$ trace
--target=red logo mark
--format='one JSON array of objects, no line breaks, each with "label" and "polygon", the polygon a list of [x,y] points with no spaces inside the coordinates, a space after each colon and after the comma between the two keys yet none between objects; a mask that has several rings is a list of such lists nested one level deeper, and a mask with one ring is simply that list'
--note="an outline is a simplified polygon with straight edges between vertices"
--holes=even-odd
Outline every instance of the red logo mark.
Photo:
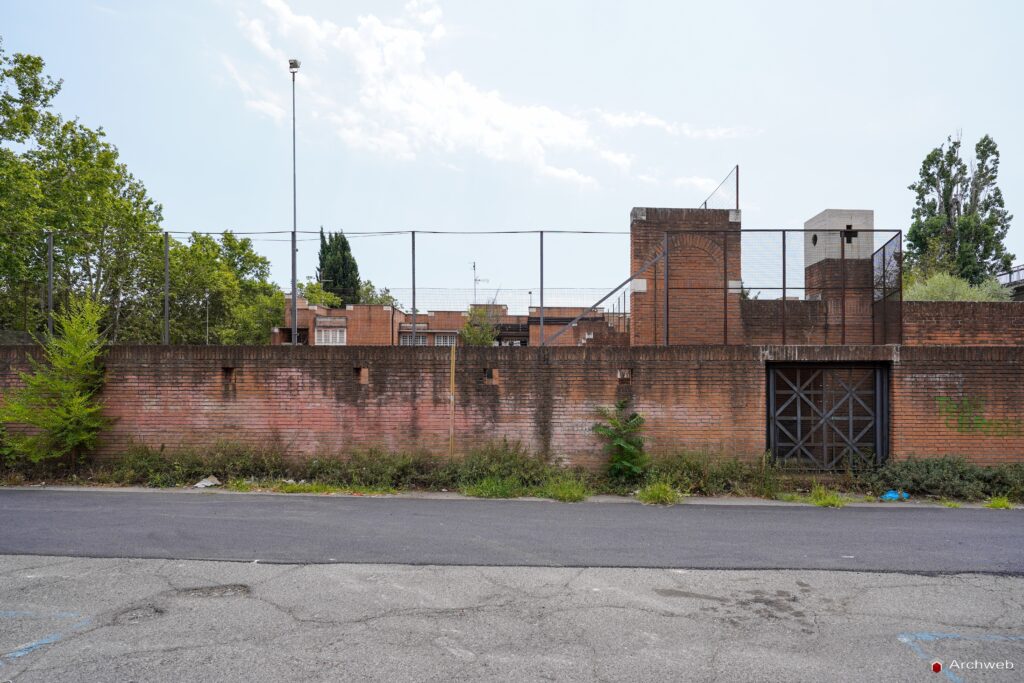
[{"label": "red logo mark", "polygon": [[939,661],[934,661],[931,666],[931,670],[936,673],[938,673],[942,671],[942,663]]}]

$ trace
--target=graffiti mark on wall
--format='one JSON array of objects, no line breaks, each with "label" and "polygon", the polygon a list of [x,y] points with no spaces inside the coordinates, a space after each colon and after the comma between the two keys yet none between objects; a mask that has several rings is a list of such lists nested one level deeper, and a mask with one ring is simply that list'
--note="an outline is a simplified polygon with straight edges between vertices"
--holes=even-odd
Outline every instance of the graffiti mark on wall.
[{"label": "graffiti mark on wall", "polygon": [[939,414],[943,417],[946,427],[965,434],[979,434],[998,437],[1024,436],[1024,421],[1020,418],[988,418],[984,416],[985,404],[983,399],[972,397],[958,399],[940,396],[935,398]]}]

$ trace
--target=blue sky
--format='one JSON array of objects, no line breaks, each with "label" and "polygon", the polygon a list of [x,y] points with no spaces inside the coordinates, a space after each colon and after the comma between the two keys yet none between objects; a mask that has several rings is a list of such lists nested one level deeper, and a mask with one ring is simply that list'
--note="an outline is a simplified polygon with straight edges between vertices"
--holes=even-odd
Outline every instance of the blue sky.
[{"label": "blue sky", "polygon": [[[1024,95],[1021,84],[1023,10],[1017,2],[803,2],[596,2],[592,1],[326,2],[279,0],[260,2],[71,2],[7,0],[0,5],[0,31],[7,50],[38,53],[65,83],[55,109],[105,129],[125,161],[164,207],[167,230],[271,230],[291,227],[290,56],[303,60],[298,82],[299,229],[396,230],[586,229],[627,231],[631,206],[695,206],[735,163],[740,165],[744,228],[796,228],[823,208],[874,208],[877,228],[907,228],[912,205],[911,184],[924,154],[958,130],[969,147],[985,132],[994,136],[1002,151],[1001,186],[1016,220],[1009,239],[1011,250],[1024,257]],[[471,260],[492,286],[530,288],[537,280],[536,237],[422,237],[419,242],[419,286],[472,287]],[[628,267],[625,236],[550,238],[546,282],[551,287],[595,287],[616,285]],[[364,275],[381,285],[409,285],[408,237],[352,239]],[[288,243],[261,241],[257,247],[272,259],[277,282],[289,280]],[[303,242],[299,276],[313,275],[316,242]]]}]

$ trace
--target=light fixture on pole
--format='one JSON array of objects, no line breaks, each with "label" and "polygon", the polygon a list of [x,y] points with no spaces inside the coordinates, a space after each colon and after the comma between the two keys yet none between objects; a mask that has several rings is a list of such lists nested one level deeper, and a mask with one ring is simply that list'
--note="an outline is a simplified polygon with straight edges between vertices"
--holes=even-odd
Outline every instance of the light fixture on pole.
[{"label": "light fixture on pole", "polygon": [[293,177],[293,229],[291,239],[291,315],[292,321],[291,342],[293,346],[298,345],[297,300],[297,196],[296,167],[296,127],[295,104],[295,76],[300,67],[300,61],[296,59],[289,59],[289,72],[291,73],[292,89]]}]

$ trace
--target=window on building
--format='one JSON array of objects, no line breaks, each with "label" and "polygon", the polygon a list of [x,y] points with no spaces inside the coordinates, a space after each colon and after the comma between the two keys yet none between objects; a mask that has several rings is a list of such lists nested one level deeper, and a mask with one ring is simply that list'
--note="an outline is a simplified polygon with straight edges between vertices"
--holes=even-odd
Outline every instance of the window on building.
[{"label": "window on building", "polygon": [[435,334],[435,346],[444,346],[448,347],[457,345],[456,344],[458,334]]},{"label": "window on building", "polygon": [[[412,333],[401,333],[399,339],[400,346],[409,346],[413,345],[412,340]],[[427,346],[427,337],[423,334],[416,334],[415,346]]]},{"label": "window on building", "polygon": [[316,345],[330,346],[333,345],[346,345],[347,341],[346,328],[317,328],[315,332],[315,341]]}]

